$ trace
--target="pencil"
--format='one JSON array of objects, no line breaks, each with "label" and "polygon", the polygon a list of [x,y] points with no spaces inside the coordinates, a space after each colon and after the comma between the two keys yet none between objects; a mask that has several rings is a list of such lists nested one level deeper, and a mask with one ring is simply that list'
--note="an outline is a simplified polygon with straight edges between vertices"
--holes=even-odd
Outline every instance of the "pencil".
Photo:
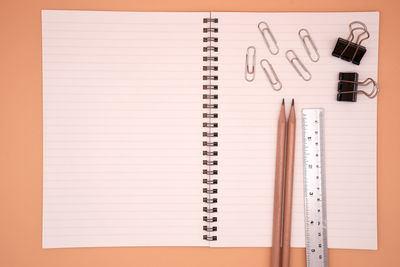
[{"label": "pencil", "polygon": [[294,99],[293,99],[288,119],[287,134],[286,162],[285,183],[284,215],[283,224],[283,234],[282,257],[282,267],[289,267],[290,259],[290,250],[291,232],[292,210],[293,184],[294,163],[295,145],[296,119],[295,114],[294,103]]},{"label": "pencil", "polygon": [[281,238],[282,228],[282,210],[284,174],[285,145],[286,125],[285,104],[283,98],[278,120],[277,134],[276,157],[275,179],[274,194],[273,218],[272,235],[271,267],[280,267]]}]

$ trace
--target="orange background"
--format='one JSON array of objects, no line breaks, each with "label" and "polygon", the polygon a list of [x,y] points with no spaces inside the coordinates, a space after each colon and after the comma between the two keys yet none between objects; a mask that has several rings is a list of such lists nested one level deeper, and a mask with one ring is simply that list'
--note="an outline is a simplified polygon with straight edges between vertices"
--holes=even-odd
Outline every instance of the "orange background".
[{"label": "orange background", "polygon": [[[399,266],[400,218],[400,175],[398,171],[400,144],[400,103],[400,85],[399,81],[400,59],[400,0],[338,0],[334,1],[314,0],[200,0],[196,1],[184,0],[148,0],[144,1],[126,0],[61,0],[57,1],[45,0],[0,0],[0,183],[0,267],[18,267],[109,266],[167,266],[203,267],[244,266],[265,267],[269,266],[270,248],[216,248],[170,247],[41,249],[42,183],[42,104],[41,41],[41,9],[123,10],[128,11],[340,11],[380,11],[379,84],[381,89],[378,105],[378,251],[343,250],[329,249],[329,262],[331,267],[362,266]],[[305,265],[305,249],[292,249],[291,266],[301,267]]]}]

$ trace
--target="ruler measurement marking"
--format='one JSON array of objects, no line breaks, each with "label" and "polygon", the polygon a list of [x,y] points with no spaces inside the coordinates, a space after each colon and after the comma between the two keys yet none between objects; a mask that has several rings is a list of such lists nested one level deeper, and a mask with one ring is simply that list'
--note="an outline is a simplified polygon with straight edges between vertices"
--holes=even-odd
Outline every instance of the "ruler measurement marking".
[{"label": "ruler measurement marking", "polygon": [[328,267],[326,214],[325,183],[323,144],[324,146],[322,109],[302,109],[303,136],[303,150],[304,162],[303,160],[304,180],[305,218],[306,259],[307,258],[307,267]]}]

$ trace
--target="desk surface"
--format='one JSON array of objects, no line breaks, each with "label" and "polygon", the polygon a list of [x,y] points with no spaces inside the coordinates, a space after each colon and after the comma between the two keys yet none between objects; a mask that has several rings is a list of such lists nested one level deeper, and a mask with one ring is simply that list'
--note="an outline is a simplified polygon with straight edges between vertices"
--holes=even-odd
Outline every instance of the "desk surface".
[{"label": "desk surface", "polygon": [[[400,129],[400,120],[395,118],[400,112],[398,83],[395,69],[399,69],[400,51],[397,44],[400,40],[400,3],[396,0],[337,0],[333,1],[307,0],[284,0],[276,1],[254,0],[239,0],[235,1],[221,0],[172,0],[166,1],[158,0],[137,2],[130,0],[99,1],[91,0],[61,0],[57,1],[45,0],[2,0],[0,4],[0,141],[0,266],[8,267],[37,266],[43,267],[84,266],[171,266],[228,267],[243,266],[264,267],[269,266],[270,248],[193,248],[189,247],[113,248],[41,249],[42,182],[42,119],[41,28],[40,13],[41,9],[123,10],[130,11],[261,11],[380,11],[379,84],[381,89],[378,104],[378,251],[344,250],[333,249],[329,251],[330,266],[351,267],[394,266],[398,261],[400,229],[397,225],[400,217],[400,176],[397,171]],[[292,266],[305,266],[305,256],[304,249],[292,249]]]}]

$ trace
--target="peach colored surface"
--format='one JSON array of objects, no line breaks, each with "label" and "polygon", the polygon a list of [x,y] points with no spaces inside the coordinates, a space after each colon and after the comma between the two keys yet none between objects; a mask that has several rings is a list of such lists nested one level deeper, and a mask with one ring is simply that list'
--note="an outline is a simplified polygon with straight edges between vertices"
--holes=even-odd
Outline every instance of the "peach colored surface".
[{"label": "peach colored surface", "polygon": [[[398,266],[400,262],[399,250],[400,246],[400,174],[398,170],[400,145],[400,85],[398,81],[400,65],[400,2],[396,0],[339,0],[333,1],[311,0],[235,0],[203,0],[193,1],[185,0],[155,1],[115,0],[111,1],[99,0],[0,0],[0,187],[0,267],[21,267],[108,266],[145,266],[204,267],[243,266],[268,267],[270,262],[270,248],[212,248],[170,247],[46,249],[41,249],[42,183],[42,110],[41,35],[40,9],[124,10],[129,11],[308,11],[373,11],[377,10],[381,12],[379,60],[379,83],[382,90],[379,96],[378,107],[378,251],[342,250],[329,250],[329,261],[331,267],[361,266],[365,267],[380,266]],[[306,266],[304,249],[292,249],[291,266],[301,267]]]}]

